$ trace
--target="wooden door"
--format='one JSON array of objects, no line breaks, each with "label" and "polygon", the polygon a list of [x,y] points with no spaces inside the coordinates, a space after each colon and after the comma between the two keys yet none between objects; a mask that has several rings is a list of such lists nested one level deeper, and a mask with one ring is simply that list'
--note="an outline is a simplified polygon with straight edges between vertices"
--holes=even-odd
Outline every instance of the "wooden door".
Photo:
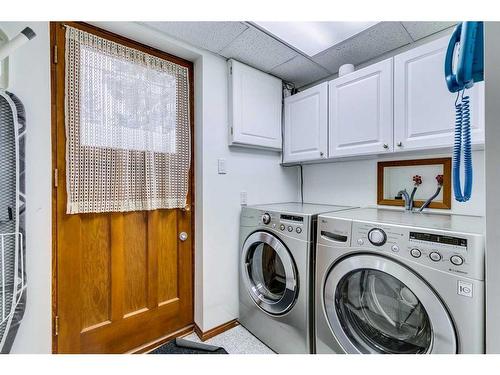
[{"label": "wooden door", "polygon": [[391,152],[393,147],[393,110],[392,59],[388,59],[341,77],[329,82],[329,157],[352,156],[370,154],[379,154]]},{"label": "wooden door", "polygon": [[[444,37],[395,56],[394,61],[395,94],[394,99],[395,133],[395,151],[399,151],[438,147],[451,147],[454,141],[455,107],[456,94],[449,93],[444,76],[444,63],[449,37]],[[471,97],[471,116],[472,138],[473,143],[484,143],[484,82],[480,82],[465,93]]]},{"label": "wooden door", "polygon": [[[193,317],[193,210],[160,210],[122,213],[80,214],[66,215],[64,98],[65,30],[62,23],[51,23],[51,39],[57,55],[52,64],[53,110],[53,158],[55,186],[53,190],[53,226],[54,260],[53,311],[55,322],[53,350],[60,353],[122,353],[136,349],[188,329],[192,329]],[[113,40],[189,67],[192,105],[192,64],[107,32],[79,23],[71,25]],[[191,165],[188,205],[193,208],[193,165]],[[179,235],[182,231],[188,234],[188,240],[180,241]]]},{"label": "wooden door", "polygon": [[284,146],[283,162],[296,162],[326,158],[327,149],[328,107],[328,85],[326,82],[289,97],[285,98]]}]

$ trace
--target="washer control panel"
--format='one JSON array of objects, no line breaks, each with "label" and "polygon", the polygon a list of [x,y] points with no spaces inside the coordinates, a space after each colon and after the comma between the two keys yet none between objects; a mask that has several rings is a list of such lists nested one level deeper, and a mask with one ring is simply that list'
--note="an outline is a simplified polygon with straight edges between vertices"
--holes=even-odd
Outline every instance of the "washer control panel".
[{"label": "washer control panel", "polygon": [[282,233],[295,238],[306,239],[307,231],[304,225],[307,225],[307,221],[304,216],[296,215],[282,214],[282,213],[262,211],[260,214],[260,226],[267,229],[271,229],[277,232]]},{"label": "washer control panel", "polygon": [[455,233],[428,229],[412,228],[396,225],[386,225],[379,223],[373,223],[353,221],[351,246],[362,250],[385,253],[386,255],[399,257],[421,263],[436,269],[479,279],[484,279],[484,239],[478,235]]}]

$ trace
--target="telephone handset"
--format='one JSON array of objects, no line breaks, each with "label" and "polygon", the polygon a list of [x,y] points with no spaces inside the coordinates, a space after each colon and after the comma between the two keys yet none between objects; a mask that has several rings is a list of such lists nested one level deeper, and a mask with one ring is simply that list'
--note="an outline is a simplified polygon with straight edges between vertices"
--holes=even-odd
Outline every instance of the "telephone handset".
[{"label": "telephone handset", "polygon": [[[453,186],[456,200],[460,202],[468,201],[471,197],[473,176],[472,162],[470,118],[470,98],[464,94],[465,90],[470,88],[477,82],[484,80],[484,47],[483,22],[465,22],[458,24],[451,37],[446,54],[444,70],[446,83],[450,92],[458,94],[455,103],[456,116],[455,127],[455,137],[453,157]],[[463,157],[464,167],[464,187],[462,192],[460,165]],[[455,52],[458,46],[458,53]]]}]

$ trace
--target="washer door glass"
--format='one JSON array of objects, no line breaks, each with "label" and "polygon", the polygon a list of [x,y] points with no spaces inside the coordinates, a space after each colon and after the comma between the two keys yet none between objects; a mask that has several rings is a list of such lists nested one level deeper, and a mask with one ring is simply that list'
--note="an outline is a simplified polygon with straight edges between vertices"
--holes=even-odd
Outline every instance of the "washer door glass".
[{"label": "washer door glass", "polygon": [[413,292],[403,283],[389,274],[376,270],[358,270],[346,275],[340,282],[337,288],[335,304],[340,321],[345,331],[352,341],[358,345],[361,351],[384,353],[395,353],[416,354],[428,352],[431,346],[432,340],[431,326],[427,312]]},{"label": "washer door glass", "polygon": [[274,236],[266,232],[255,232],[245,242],[243,249],[243,270],[248,290],[251,296],[258,306],[267,312],[273,314],[283,314],[291,308],[297,297],[297,285],[295,265],[290,254],[281,241]]},{"label": "washer door glass", "polygon": [[323,295],[324,311],[333,335],[347,353],[382,353],[405,354],[432,353],[452,354],[457,352],[457,336],[449,313],[436,293],[423,279],[410,269],[397,261],[382,256],[359,254],[343,258],[331,268],[325,280]]}]

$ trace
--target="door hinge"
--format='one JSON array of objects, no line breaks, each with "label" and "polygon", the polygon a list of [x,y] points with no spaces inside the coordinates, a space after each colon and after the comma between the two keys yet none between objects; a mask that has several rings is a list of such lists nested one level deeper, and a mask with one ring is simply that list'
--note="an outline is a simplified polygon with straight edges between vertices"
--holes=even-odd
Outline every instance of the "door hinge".
[{"label": "door hinge", "polygon": [[54,49],[53,54],[54,54],[53,59],[54,64],[57,64],[58,62],[58,46],[56,45],[54,45]]},{"label": "door hinge", "polygon": [[54,336],[58,336],[59,332],[59,316],[55,316],[54,319]]},{"label": "door hinge", "polygon": [[54,177],[54,187],[57,188],[58,186],[58,169],[56,168],[53,173]]}]

